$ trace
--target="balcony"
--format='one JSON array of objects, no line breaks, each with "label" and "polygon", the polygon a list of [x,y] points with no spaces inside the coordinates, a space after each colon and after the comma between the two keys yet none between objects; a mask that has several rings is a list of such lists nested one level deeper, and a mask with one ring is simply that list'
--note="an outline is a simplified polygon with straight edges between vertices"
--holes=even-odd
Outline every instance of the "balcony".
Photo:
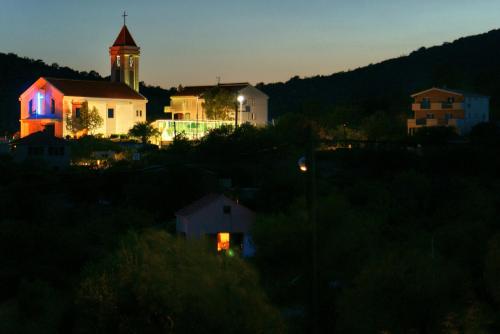
[{"label": "balcony", "polygon": [[412,106],[412,110],[414,111],[429,110],[444,110],[442,109],[451,110],[463,110],[464,108],[464,103],[460,102],[453,103],[443,102],[434,102],[432,103],[413,103]]},{"label": "balcony", "polygon": [[441,126],[453,126],[459,128],[463,127],[464,125],[464,120],[462,119],[451,118],[449,119],[438,119],[434,118],[432,119],[421,118],[419,119],[409,119],[407,120],[407,124],[408,128],[430,127]]}]

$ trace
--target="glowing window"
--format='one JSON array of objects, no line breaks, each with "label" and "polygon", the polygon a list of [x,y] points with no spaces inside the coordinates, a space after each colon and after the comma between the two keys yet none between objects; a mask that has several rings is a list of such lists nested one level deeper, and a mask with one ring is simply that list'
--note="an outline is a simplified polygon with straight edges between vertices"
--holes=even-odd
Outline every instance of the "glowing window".
[{"label": "glowing window", "polygon": [[217,238],[217,249],[219,252],[224,251],[228,251],[230,248],[230,234],[228,233],[218,233]]},{"label": "glowing window", "polygon": [[116,66],[119,67],[120,67],[120,58],[122,58],[118,55],[116,58]]},{"label": "glowing window", "polygon": [[134,59],[133,56],[129,56],[129,64],[130,68],[133,68],[134,63]]}]

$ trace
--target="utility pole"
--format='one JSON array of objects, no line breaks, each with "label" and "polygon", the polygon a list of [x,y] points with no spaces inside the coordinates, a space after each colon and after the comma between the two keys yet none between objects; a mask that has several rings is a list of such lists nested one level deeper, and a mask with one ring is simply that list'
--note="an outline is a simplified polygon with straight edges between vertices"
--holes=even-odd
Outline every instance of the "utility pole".
[{"label": "utility pole", "polygon": [[316,178],[316,162],[314,138],[314,129],[311,118],[308,121],[308,146],[306,156],[308,165],[307,174],[307,195],[308,217],[311,228],[312,275],[311,294],[311,311],[312,333],[316,334],[319,333],[319,305],[318,282],[318,238],[317,215],[317,200],[316,195],[317,191]]}]

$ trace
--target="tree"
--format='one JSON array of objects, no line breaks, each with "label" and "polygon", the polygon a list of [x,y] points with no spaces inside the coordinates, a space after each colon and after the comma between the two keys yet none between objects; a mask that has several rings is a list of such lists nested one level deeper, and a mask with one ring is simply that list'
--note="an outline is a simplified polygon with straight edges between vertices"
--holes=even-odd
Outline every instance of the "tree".
[{"label": "tree", "polygon": [[103,119],[100,115],[96,107],[89,109],[88,102],[84,102],[80,108],[78,113],[72,113],[68,112],[66,115],[66,129],[73,134],[73,136],[92,134],[94,130],[100,127],[103,123]]},{"label": "tree", "polygon": [[177,239],[162,231],[151,230],[139,235],[131,232],[123,241],[120,249],[101,263],[90,267],[80,287],[77,302],[80,317],[77,326],[82,333],[211,333],[223,331],[230,333],[283,333],[282,321],[278,311],[269,304],[259,285],[255,271],[241,259],[221,256],[208,252],[205,244]]},{"label": "tree", "polygon": [[129,135],[132,137],[139,138],[143,144],[147,144],[148,143],[150,138],[160,136],[160,131],[147,122],[139,122],[134,125],[134,127],[129,130]]},{"label": "tree", "polygon": [[207,118],[214,120],[227,120],[231,119],[236,110],[236,97],[232,93],[217,86],[210,90],[204,94],[204,101],[203,106],[205,110]]}]

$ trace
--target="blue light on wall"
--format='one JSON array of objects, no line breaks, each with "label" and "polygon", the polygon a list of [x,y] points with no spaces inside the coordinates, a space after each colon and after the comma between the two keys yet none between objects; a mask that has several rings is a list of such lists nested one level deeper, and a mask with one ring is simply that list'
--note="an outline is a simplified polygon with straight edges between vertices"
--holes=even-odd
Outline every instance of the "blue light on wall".
[{"label": "blue light on wall", "polygon": [[44,97],[39,91],[37,94],[37,107],[36,114],[42,114],[42,104],[41,102]]}]

